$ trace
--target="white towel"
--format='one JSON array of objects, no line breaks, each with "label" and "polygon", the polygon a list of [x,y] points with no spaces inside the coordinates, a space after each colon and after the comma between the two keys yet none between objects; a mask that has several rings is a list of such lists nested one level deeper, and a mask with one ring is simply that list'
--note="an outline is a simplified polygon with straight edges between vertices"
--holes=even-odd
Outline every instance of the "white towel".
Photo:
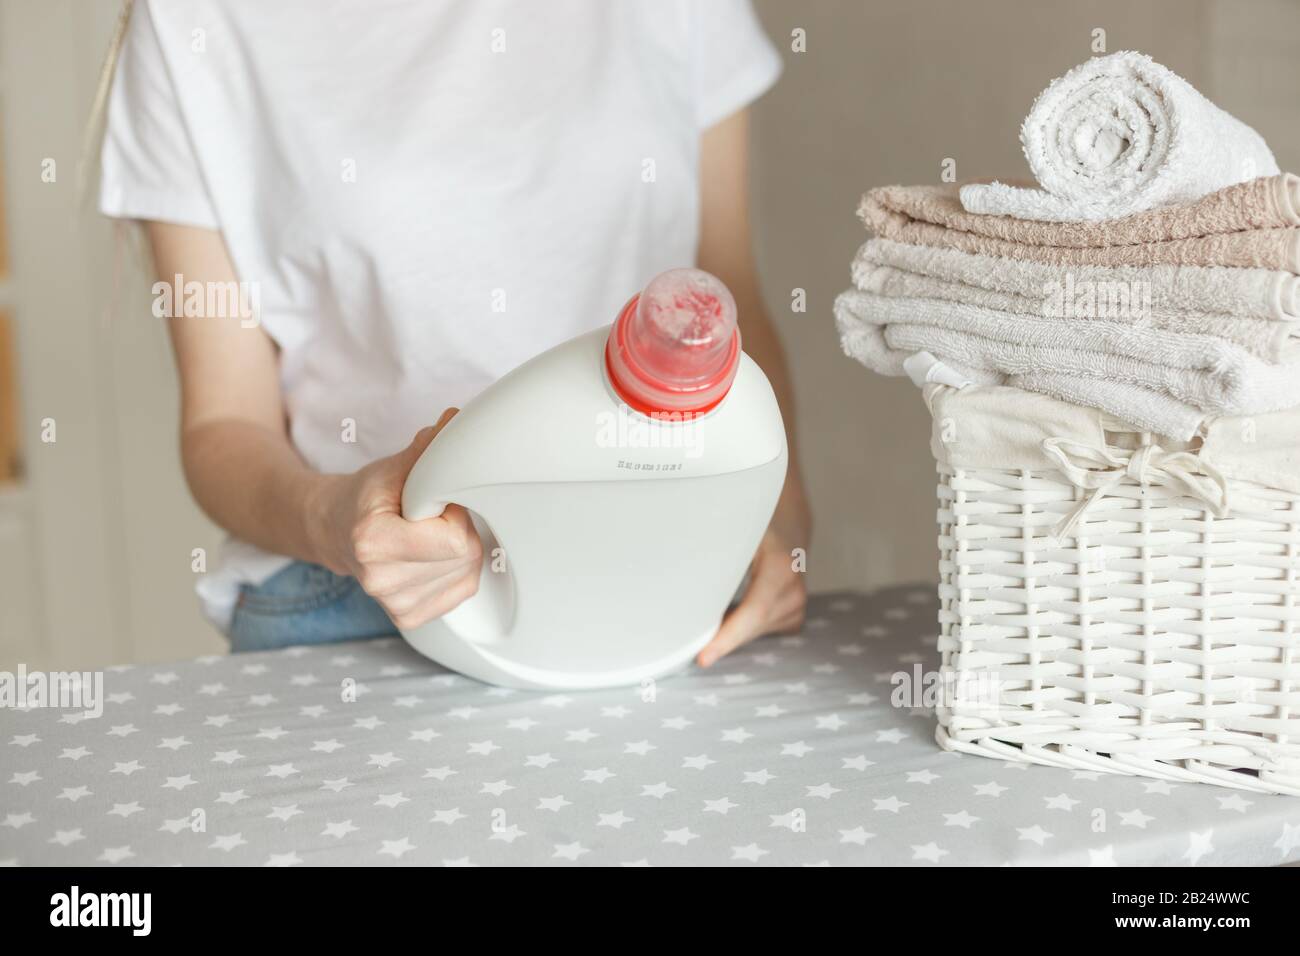
[{"label": "white towel", "polygon": [[1300,319],[1300,277],[1289,273],[1257,268],[1161,265],[1143,267],[1065,266],[972,253],[957,249],[910,244],[879,238],[868,240],[861,248],[853,264],[854,283],[875,264],[970,287],[1030,298],[1042,297],[1044,289],[1072,282],[1077,288],[1088,282],[1094,286],[1142,283],[1149,291],[1152,308],[1291,321]]},{"label": "white towel", "polygon": [[1102,321],[1078,322],[1008,315],[981,308],[937,300],[894,299],[850,289],[835,300],[836,319],[845,352],[879,373],[905,375],[904,361],[916,352],[929,352],[977,384],[1009,384],[1102,409],[1120,419],[1173,438],[1190,441],[1206,414],[1257,414],[1300,405],[1300,367],[1267,364],[1234,344],[1207,337]]},{"label": "white towel", "polygon": [[[1213,336],[1238,345],[1272,364],[1292,361],[1300,356],[1300,323],[1202,312],[1153,305],[1152,282],[1143,278],[1092,281],[1077,277],[1073,270],[1055,269],[1056,278],[1018,294],[970,285],[870,262],[865,245],[852,265],[854,284],[859,290],[891,298],[934,299],[980,307],[1007,316],[1034,316],[1086,322],[1105,321],[1130,325],[1142,325],[1171,332]],[[1146,269],[1109,270],[1141,276]],[[1009,262],[992,258],[993,263]]]},{"label": "white towel", "polygon": [[1030,168],[1041,189],[1025,189],[999,183],[963,186],[961,202],[969,212],[1051,221],[1113,219],[1158,206],[1190,201],[1235,183],[1279,172],[1266,142],[1254,130],[1215,106],[1182,78],[1138,52],[1123,52],[1088,60],[1054,81],[1038,96],[1022,126],[1021,139]]}]

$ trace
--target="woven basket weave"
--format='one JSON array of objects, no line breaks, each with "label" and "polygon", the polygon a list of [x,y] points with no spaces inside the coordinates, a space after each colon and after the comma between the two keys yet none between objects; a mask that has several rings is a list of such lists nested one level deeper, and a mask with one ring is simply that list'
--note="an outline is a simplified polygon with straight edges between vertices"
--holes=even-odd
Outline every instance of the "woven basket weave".
[{"label": "woven basket weave", "polygon": [[[1070,768],[1138,774],[1178,781],[1208,782],[1260,792],[1300,794],[1300,494],[1223,478],[1229,509],[1216,508],[1176,482],[1159,483],[1127,467],[1084,472],[1107,477],[1100,491],[1045,459],[1038,469],[965,468],[939,463],[940,637],[944,694],[938,713],[937,739],[948,750]],[[1152,436],[1108,432],[1108,456],[1125,465],[1144,455]]]}]

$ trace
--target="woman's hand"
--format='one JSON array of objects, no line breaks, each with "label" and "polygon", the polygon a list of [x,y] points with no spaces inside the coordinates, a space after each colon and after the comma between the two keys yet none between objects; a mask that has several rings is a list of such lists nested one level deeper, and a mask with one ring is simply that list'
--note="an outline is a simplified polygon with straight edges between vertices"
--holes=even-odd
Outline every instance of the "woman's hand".
[{"label": "woman's hand", "polygon": [[726,654],[758,637],[773,633],[796,631],[802,627],[807,601],[804,569],[811,523],[796,472],[787,488],[750,567],[750,581],[740,603],[726,616],[719,631],[697,656],[697,664],[707,667]]},{"label": "woman's hand", "polygon": [[418,521],[406,520],[401,513],[401,495],[408,474],[430,442],[457,411],[449,408],[433,427],[422,429],[405,450],[370,464],[350,475],[323,476],[314,510],[322,516],[317,549],[329,570],[355,577],[363,589],[376,600],[399,628],[413,628],[446,613],[477,592],[483,548],[467,512],[461,506],[449,505],[439,517]]}]

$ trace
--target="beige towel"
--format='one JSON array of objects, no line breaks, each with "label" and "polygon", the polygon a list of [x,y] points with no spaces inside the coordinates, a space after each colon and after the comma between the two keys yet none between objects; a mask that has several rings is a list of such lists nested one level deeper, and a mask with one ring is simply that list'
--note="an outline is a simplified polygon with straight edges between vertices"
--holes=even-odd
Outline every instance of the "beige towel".
[{"label": "beige towel", "polygon": [[860,252],[853,265],[853,280],[857,289],[892,299],[928,299],[974,306],[1009,319],[1017,316],[1113,323],[1119,325],[1145,326],[1171,333],[1186,333],[1215,337],[1234,343],[1270,363],[1286,363],[1300,358],[1300,340],[1297,336],[1297,323],[1151,306],[1138,291],[1129,300],[1109,309],[1104,295],[1098,299],[1103,308],[1086,311],[1059,308],[1059,304],[1042,295],[1035,297],[980,288],[868,262]]},{"label": "beige towel", "polygon": [[1088,283],[1097,288],[1113,288],[1121,284],[1147,291],[1151,307],[1293,322],[1300,320],[1300,277],[1283,271],[1241,268],[1170,265],[1139,267],[1062,266],[973,254],[954,249],[912,245],[874,237],[862,246],[853,265],[855,282],[859,271],[870,265],[881,265],[973,288],[1012,294],[1043,301],[1044,295],[1071,282],[1076,288]]},{"label": "beige towel", "polygon": [[970,253],[1062,265],[1141,266],[1162,264],[1261,268],[1300,272],[1300,179],[1287,173],[1231,186],[1191,203],[1145,211],[1116,220],[1089,222],[1043,222],[969,213],[961,206],[956,185],[879,187],[864,194],[858,213],[867,227],[881,237],[911,244],[960,249]]}]

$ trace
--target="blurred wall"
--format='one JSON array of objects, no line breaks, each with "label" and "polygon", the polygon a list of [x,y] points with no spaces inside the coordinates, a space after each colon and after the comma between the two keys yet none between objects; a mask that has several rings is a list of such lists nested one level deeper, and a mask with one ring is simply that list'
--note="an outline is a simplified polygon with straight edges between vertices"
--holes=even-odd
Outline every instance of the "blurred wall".
[{"label": "blurred wall", "polygon": [[[1049,80],[1091,55],[1092,30],[1104,29],[1109,52],[1133,47],[1151,54],[1266,135],[1284,167],[1300,168],[1300,137],[1292,101],[1300,70],[1292,48],[1300,30],[1300,4],[1292,0],[1036,0],[755,0],[760,16],[786,59],[785,77],[756,108],[753,185],[757,244],[768,300],[790,352],[799,401],[798,424],[817,523],[809,580],[814,588],[864,587],[935,577],[934,483],[924,408],[910,382],[876,378],[840,353],[830,313],[832,297],[848,284],[848,262],[865,236],[853,212],[863,189],[888,182],[934,182],[945,157],[955,159],[960,178],[1025,174],[1016,131],[1033,98]],[[15,296],[25,422],[57,414],[61,428],[58,446],[28,444],[33,494],[30,546],[23,554],[0,554],[0,568],[31,567],[33,578],[3,577],[0,607],[26,597],[33,611],[0,639],[0,665],[50,666],[178,657],[222,649],[222,641],[200,620],[192,593],[191,549],[213,547],[218,535],[189,499],[178,464],[176,381],[164,331],[149,315],[140,259],[106,224],[77,211],[74,170],[99,64],[113,23],[115,4],[93,0],[0,0],[0,84],[6,123],[23,131],[3,144],[14,269],[26,277]],[[67,172],[56,186],[39,181],[41,159],[56,155]],[[794,289],[806,290],[807,311],[790,311]],[[806,53],[790,49],[794,29],[806,31]]]}]

